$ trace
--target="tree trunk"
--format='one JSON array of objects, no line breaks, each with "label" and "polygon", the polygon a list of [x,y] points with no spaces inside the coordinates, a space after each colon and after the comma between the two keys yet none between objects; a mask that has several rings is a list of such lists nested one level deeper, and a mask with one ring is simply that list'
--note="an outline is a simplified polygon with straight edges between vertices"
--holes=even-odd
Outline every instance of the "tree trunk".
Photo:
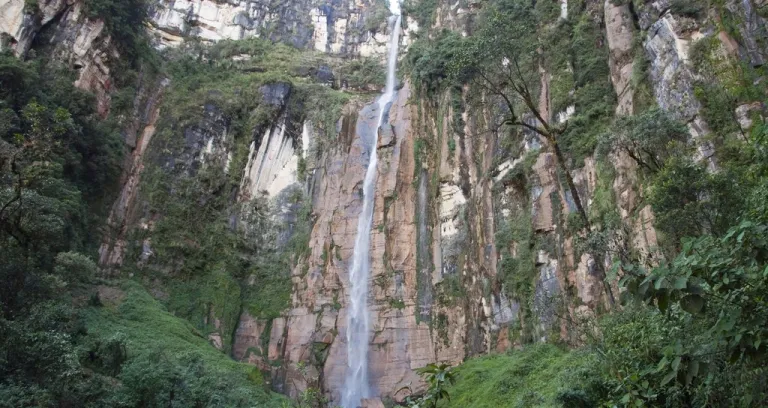
[{"label": "tree trunk", "polygon": [[[566,164],[564,157],[554,136],[550,136],[550,143],[554,151],[556,158],[561,169],[565,176],[566,180],[577,210],[584,222],[587,233],[591,232],[591,227],[588,216],[585,209],[582,204],[579,193],[573,180],[571,173]],[[595,262],[600,276],[603,283],[606,295],[611,306],[615,305],[615,300],[610,285],[607,281],[607,276],[603,262],[603,258],[604,254],[597,252]]]},{"label": "tree trunk", "polygon": [[551,136],[549,141],[554,151],[556,158],[561,169],[564,174],[570,191],[576,207],[586,226],[587,230],[590,230],[590,223],[586,211],[581,202],[579,193],[576,187],[570,172],[565,162],[564,157],[554,136]]}]

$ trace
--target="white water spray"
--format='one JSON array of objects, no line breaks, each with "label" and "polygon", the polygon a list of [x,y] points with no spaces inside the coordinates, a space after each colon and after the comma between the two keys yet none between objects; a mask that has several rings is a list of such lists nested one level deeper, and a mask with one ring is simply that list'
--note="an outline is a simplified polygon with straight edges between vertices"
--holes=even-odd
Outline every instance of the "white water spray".
[{"label": "white water spray", "polygon": [[368,307],[368,282],[370,274],[370,238],[372,226],[374,201],[374,189],[377,177],[377,154],[378,132],[382,125],[386,111],[395,98],[395,77],[401,21],[399,0],[390,0],[389,6],[394,22],[390,38],[386,86],[384,92],[377,101],[378,119],[371,149],[370,159],[365,176],[363,188],[363,208],[358,221],[357,235],[354,248],[352,268],[349,273],[350,285],[350,297],[348,305],[346,338],[347,342],[347,371],[342,392],[341,407],[346,408],[357,408],[361,403],[361,399],[372,397],[369,378],[368,356],[370,331],[370,319]]}]

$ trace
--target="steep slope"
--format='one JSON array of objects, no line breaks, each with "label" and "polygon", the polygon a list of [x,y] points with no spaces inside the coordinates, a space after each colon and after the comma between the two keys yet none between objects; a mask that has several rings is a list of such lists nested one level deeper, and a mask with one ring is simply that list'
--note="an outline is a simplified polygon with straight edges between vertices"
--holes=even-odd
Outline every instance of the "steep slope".
[{"label": "steep slope", "polygon": [[[689,1],[503,1],[405,1],[402,46],[403,77],[377,144],[379,158],[370,249],[371,385],[377,396],[396,402],[427,387],[414,370],[436,361],[456,365],[476,355],[513,350],[538,341],[578,346],[588,342],[582,324],[617,308],[622,292],[617,277],[633,271],[628,265],[652,266],[676,258],[682,237],[724,232],[741,213],[742,203],[713,193],[762,176],[733,170],[736,156],[751,157],[739,142],[761,131],[765,116],[766,5],[760,1],[720,1],[705,5]],[[378,118],[372,103],[381,84],[380,67],[389,38],[379,2],[154,1],[149,9],[150,40],[162,51],[162,70],[139,64],[125,80],[119,62],[128,56],[100,19],[86,12],[85,2],[38,1],[36,10],[25,9],[26,2],[11,0],[2,5],[3,46],[22,56],[41,51],[77,70],[76,87],[95,93],[100,116],[117,115],[128,154],[98,254],[104,277],[136,279],[172,313],[188,320],[222,354],[259,367],[274,389],[295,399],[312,392],[338,403],[348,365],[345,338],[350,295],[350,275],[368,152]],[[534,56],[523,68],[532,103],[505,103],[509,82],[500,79],[519,48]],[[691,169],[690,185],[705,186],[681,198],[673,194],[684,169]],[[557,129],[560,156],[550,140],[535,131],[545,123]],[[465,372],[498,371],[491,358],[469,364]],[[463,404],[477,384],[470,379],[455,388]],[[700,174],[723,175],[722,184],[705,185]],[[555,361],[553,373],[571,359],[549,349]],[[494,72],[487,84],[470,74]],[[553,388],[546,386],[546,404],[555,403]],[[694,164],[672,168],[675,156]],[[462,63],[472,68],[457,74]]]}]

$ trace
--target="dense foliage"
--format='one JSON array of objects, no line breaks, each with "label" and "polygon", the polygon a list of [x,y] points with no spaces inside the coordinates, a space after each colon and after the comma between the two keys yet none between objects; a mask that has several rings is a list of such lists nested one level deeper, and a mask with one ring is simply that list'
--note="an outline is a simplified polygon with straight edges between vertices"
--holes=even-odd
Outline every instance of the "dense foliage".
[{"label": "dense foliage", "polygon": [[[351,96],[337,88],[374,91],[384,82],[380,65],[372,59],[341,61],[258,39],[204,45],[193,41],[165,53],[164,73],[170,78],[140,189],[147,228],[131,231],[126,266],[114,281],[101,278],[94,257],[124,155],[117,115],[134,104],[132,78],[151,55],[143,26],[147,15],[145,1],[85,0],[88,16],[103,19],[130,69],[121,75],[110,118],[97,117],[92,96],[73,87],[73,73],[42,57],[23,61],[7,54],[0,55],[0,376],[0,407],[38,406],[89,407],[277,406],[287,402],[266,391],[259,371],[227,357],[242,312],[269,322],[289,305],[292,272],[301,272],[311,225],[310,210],[301,189],[291,190],[272,204],[259,195],[242,203],[236,196],[251,144],[281,117],[294,132],[306,118],[322,128],[310,158],[333,145],[338,117]],[[651,96],[637,100],[633,116],[614,118],[616,99],[611,83],[602,16],[586,1],[569,2],[569,18],[559,19],[559,1],[489,0],[467,25],[468,36],[434,28],[438,1],[406,1],[403,10],[424,28],[410,47],[404,66],[421,100],[448,101],[454,110],[453,127],[463,129],[462,109],[490,112],[487,126],[507,138],[499,144],[520,142],[520,126],[536,133],[536,122],[551,124],[549,143],[561,149],[560,183],[589,156],[597,160],[598,181],[582,219],[555,220],[559,234],[571,233],[575,250],[592,253],[614,266],[604,283],[621,287],[621,303],[600,316],[565,322],[582,348],[573,352],[548,343],[471,360],[456,369],[438,363],[421,369],[429,388],[407,402],[416,407],[519,407],[767,406],[768,388],[768,131],[763,112],[752,112],[749,131],[736,120],[736,107],[765,100],[765,67],[726,56],[716,35],[694,41],[691,51],[695,96],[712,133],[693,141],[687,127],[674,114],[655,108]],[[534,286],[539,251],[554,253],[555,239],[534,229],[531,208],[516,208],[496,229],[499,287],[519,303],[522,329],[509,338],[520,345],[535,342]],[[627,245],[630,226],[616,207],[614,161],[624,156],[636,165],[637,208],[650,207],[659,244],[643,255]],[[221,125],[232,163],[200,162],[187,157],[186,135]],[[700,19],[721,12],[718,28],[738,39],[738,24],[721,3],[672,0],[668,12],[683,18]],[[529,200],[536,177],[530,171],[541,150],[533,149],[500,181]],[[458,276],[442,282],[438,298],[460,299],[467,294]],[[639,52],[632,81],[638,95],[647,90],[646,55]],[[298,397],[298,407],[321,407],[329,403],[321,391],[310,387]],[[387,11],[379,0],[366,29],[380,28]],[[271,218],[277,204],[290,208],[295,217],[281,224]],[[266,101],[270,87],[284,88],[291,97],[277,103]],[[424,138],[414,144],[418,163],[427,163]],[[550,112],[538,111],[542,87],[548,90]],[[444,331],[447,317],[440,315],[433,328]],[[224,353],[209,345],[217,335]],[[447,144],[452,154],[458,146],[452,138]],[[37,12],[34,1],[26,2],[30,13]]]},{"label": "dense foliage", "polygon": [[146,33],[144,24],[148,17],[148,3],[144,0],[84,0],[86,14],[91,18],[103,20],[112,39],[116,42],[124,60],[134,62],[141,58],[146,58],[153,53],[149,48],[148,37]]},{"label": "dense foliage", "polygon": [[[693,42],[691,49],[691,67],[696,75],[692,84],[710,133],[695,140],[677,114],[656,108],[650,91],[647,56],[638,40],[631,86],[636,92],[633,116],[615,117],[615,93],[611,86],[606,45],[600,14],[586,2],[569,2],[568,19],[558,19],[557,2],[499,0],[484,2],[475,19],[467,23],[468,36],[432,31],[417,38],[409,51],[405,65],[422,97],[435,101],[447,92],[459,94],[472,107],[483,108],[492,123],[483,124],[503,134],[522,134],[504,127],[511,123],[530,131],[549,120],[559,147],[566,159],[558,172],[563,189],[570,169],[577,169],[585,157],[595,158],[598,177],[584,220],[569,216],[566,228],[573,234],[577,257],[584,251],[612,262],[604,283],[620,287],[622,303],[600,318],[561,322],[578,334],[576,342],[586,345],[568,367],[558,367],[544,382],[560,384],[525,400],[518,390],[545,386],[527,372],[502,375],[507,366],[535,351],[510,352],[508,356],[472,360],[457,369],[457,384],[447,389],[451,399],[439,406],[590,406],[764,406],[768,403],[765,332],[768,309],[764,295],[768,281],[766,251],[768,164],[765,116],[765,67],[729,55],[716,34]],[[510,329],[510,337],[521,344],[533,341],[527,322],[531,318],[537,251],[554,247],[543,232],[530,230],[529,209],[513,207],[496,227],[496,247],[501,255],[498,279],[509,296],[520,301],[523,328]],[[615,184],[617,159],[634,163],[632,193],[638,197],[637,212],[647,206],[653,213],[652,221],[657,238],[644,253],[629,245],[639,214],[619,214]],[[742,17],[721,2],[709,2],[671,1],[669,12],[680,18],[706,20],[738,39]],[[519,196],[503,198],[527,203],[536,178],[529,173],[533,162],[513,147],[501,146],[509,155],[496,160],[523,159],[502,179],[505,189]],[[539,111],[541,86],[547,81],[550,112]],[[736,118],[744,106],[752,106],[749,131]],[[524,378],[508,391],[494,388],[499,381]],[[434,14],[411,4],[412,12],[428,22]],[[617,5],[631,3],[634,16],[643,2],[612,2]],[[502,365],[490,367],[492,359],[505,359]],[[573,115],[555,118],[572,107]],[[568,376],[578,372],[586,382]]]},{"label": "dense foliage", "polygon": [[436,407],[563,407],[588,407],[599,406],[593,396],[602,392],[595,378],[590,378],[589,365],[594,362],[594,355],[582,352],[568,352],[555,346],[545,344],[535,346],[519,351],[513,351],[505,355],[492,355],[471,360],[454,369],[457,383],[446,388],[449,398],[444,398]]},{"label": "dense foliage", "polygon": [[102,122],[95,112],[93,98],[71,86],[72,76],[43,60],[23,62],[8,54],[0,55],[0,79],[2,91],[0,105],[2,119],[0,139],[0,189],[0,243],[3,249],[2,277],[5,283],[2,289],[3,316],[12,317],[51,295],[59,285],[75,284],[81,276],[56,274],[57,255],[71,251],[89,252],[95,243],[89,237],[98,231],[100,206],[113,190],[122,154],[122,141],[112,121]]},{"label": "dense foliage", "polygon": [[[222,42],[213,47],[191,46],[167,53],[163,70],[171,79],[155,141],[159,155],[149,155],[143,193],[151,211],[157,215],[151,262],[137,270],[138,253],[129,252],[130,267],[111,276],[141,278],[163,302],[155,300],[138,284],[103,280],[93,261],[124,156],[120,122],[134,105],[136,72],[148,83],[156,80],[146,74],[146,61],[159,61],[147,46],[143,26],[146,10],[137,2],[89,1],[86,5],[89,16],[104,19],[121,52],[119,88],[113,98],[112,116],[105,120],[96,114],[94,97],[73,87],[74,75],[41,57],[25,62],[4,53],[0,59],[0,125],[0,240],[3,256],[0,272],[3,280],[0,346],[0,406],[269,406],[283,404],[264,389],[259,370],[233,362],[230,357],[211,346],[207,334],[217,331],[227,352],[242,309],[259,318],[273,318],[287,306],[291,269],[306,246],[308,223],[301,191],[288,192],[281,202],[295,207],[297,218],[289,227],[274,224],[271,205],[259,197],[240,205],[221,192],[237,189],[251,138],[287,109],[293,113],[308,112],[312,120],[331,134],[347,96],[319,83],[319,58],[264,41]],[[207,112],[199,109],[201,102],[218,110],[233,137],[235,175],[211,166],[199,170],[166,168],[168,156],[184,153],[180,140],[188,129],[204,126]],[[275,85],[289,87],[291,107],[264,104],[261,87]],[[354,84],[373,82],[371,63],[364,61],[344,71]],[[229,227],[231,213],[238,212],[243,230]],[[248,54],[250,61],[239,63],[231,57]],[[288,227],[290,237],[278,235]],[[142,239],[140,230],[130,238]]]},{"label": "dense foliage", "polygon": [[[301,188],[292,188],[269,200],[259,192],[242,200],[237,197],[252,147],[267,132],[283,132],[300,144],[303,120],[310,119],[320,129],[310,148],[310,161],[334,141],[337,120],[348,95],[323,84],[317,73],[328,61],[317,54],[258,39],[223,41],[213,45],[191,44],[165,52],[166,68],[172,82],[163,99],[162,114],[152,141],[142,182],[141,194],[152,216],[152,231],[138,229],[133,232],[129,254],[131,272],[168,291],[167,306],[171,311],[187,319],[206,335],[217,333],[226,351],[231,349],[233,335],[242,312],[268,321],[279,316],[289,304],[292,271],[307,249],[310,224],[308,203]],[[199,147],[195,143],[209,142],[228,149],[230,153],[220,157],[213,154],[204,162],[198,158]],[[151,256],[143,261],[144,241],[151,237]],[[274,217],[278,209],[290,208],[291,216],[286,219]],[[188,142],[198,136],[206,139],[202,142]]]},{"label": "dense foliage", "polygon": [[140,287],[129,285],[110,297],[94,286],[98,281],[97,268],[93,260],[106,205],[112,197],[122,158],[122,141],[114,119],[103,120],[94,112],[95,102],[91,96],[72,87],[72,77],[67,71],[41,59],[24,62],[4,53],[0,58],[2,134],[0,140],[0,247],[3,256],[0,265],[2,315],[0,319],[0,406],[94,406],[238,406],[271,399],[262,388],[260,373],[237,365],[215,349],[188,324],[169,314]]}]

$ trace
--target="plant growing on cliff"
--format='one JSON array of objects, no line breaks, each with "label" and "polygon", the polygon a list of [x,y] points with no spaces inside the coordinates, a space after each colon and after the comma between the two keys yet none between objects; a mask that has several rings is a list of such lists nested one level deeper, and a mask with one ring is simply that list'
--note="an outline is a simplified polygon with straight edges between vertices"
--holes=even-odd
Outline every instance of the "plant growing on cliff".
[{"label": "plant growing on cliff", "polygon": [[687,153],[687,140],[690,134],[684,124],[673,119],[668,112],[658,109],[651,109],[638,115],[621,117],[617,119],[612,128],[599,137],[597,151],[598,157],[605,159],[611,153],[624,153],[637,163],[648,175],[660,171],[669,158],[683,155]]},{"label": "plant growing on cliff", "polygon": [[447,364],[437,364],[433,363],[418,369],[415,371],[420,374],[428,386],[425,394],[417,398],[413,398],[409,397],[406,402],[407,406],[411,408],[436,408],[441,401],[450,400],[450,396],[447,390],[447,388],[455,383],[456,378],[451,366]]},{"label": "plant growing on cliff", "polygon": [[[555,155],[557,162],[565,177],[568,188],[572,194],[577,211],[584,220],[585,224],[589,226],[589,220],[562,150],[559,144],[561,135],[567,130],[567,122],[554,125],[541,109],[535,94],[540,80],[536,44],[528,40],[527,33],[536,28],[526,21],[535,21],[534,16],[523,17],[532,11],[524,6],[515,4],[510,6],[511,10],[491,9],[487,15],[487,20],[483,26],[457,54],[456,58],[452,60],[450,70],[454,78],[469,78],[471,82],[489,95],[496,97],[505,106],[505,111],[499,113],[503,116],[503,125],[521,127],[532,132],[544,140]],[[532,114],[533,118],[526,118],[524,112]]]},{"label": "plant growing on cliff", "polygon": [[[519,127],[541,139],[553,153],[566,187],[572,198],[576,212],[581,218],[586,231],[592,230],[591,222],[572,175],[568,159],[561,145],[566,141],[570,121],[566,120],[556,123],[551,120],[551,115],[538,99],[538,95],[547,74],[541,74],[543,59],[538,42],[528,34],[536,31],[536,16],[531,6],[521,3],[505,3],[487,10],[484,23],[465,43],[451,61],[449,66],[452,79],[460,83],[468,82],[491,98],[480,98],[501,120],[497,127]],[[596,93],[599,88],[584,86],[577,91]],[[605,293],[613,303],[613,295],[610,286],[605,282]],[[588,69],[580,75],[588,75]]]},{"label": "plant growing on cliff", "polygon": [[145,29],[145,22],[149,20],[147,2],[143,0],[84,0],[83,4],[86,12],[89,17],[103,20],[112,37],[118,44],[121,54],[130,60],[145,57],[141,55],[142,51],[150,53],[147,35]]}]

